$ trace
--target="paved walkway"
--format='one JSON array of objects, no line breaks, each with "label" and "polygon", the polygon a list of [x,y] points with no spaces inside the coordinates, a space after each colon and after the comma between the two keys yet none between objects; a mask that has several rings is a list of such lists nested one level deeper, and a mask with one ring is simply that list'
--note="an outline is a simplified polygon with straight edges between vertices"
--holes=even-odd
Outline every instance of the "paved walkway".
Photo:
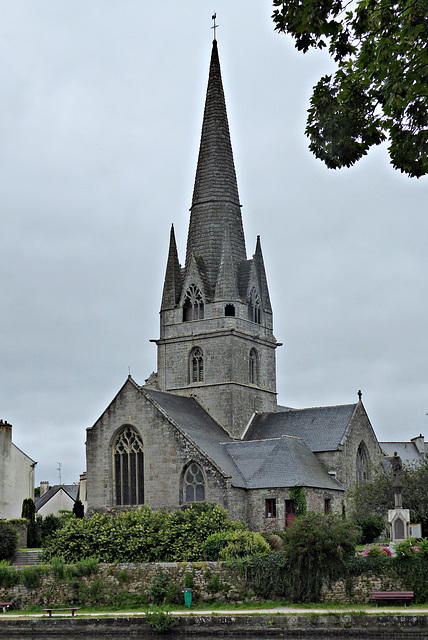
[{"label": "paved walkway", "polygon": [[[290,607],[286,606],[282,607],[262,609],[219,609],[205,610],[191,609],[175,611],[171,610],[168,612],[175,616],[185,616],[190,615],[203,617],[212,615],[221,616],[253,615],[257,614],[262,615],[272,615],[276,614],[285,615],[290,614],[294,615],[298,614],[302,615],[315,614],[337,614],[348,615],[364,613],[370,615],[428,615],[428,607],[415,608],[405,607],[403,605],[396,607],[392,606],[386,607],[366,607],[345,609],[341,608],[334,609]],[[74,617],[134,617],[145,616],[145,611],[92,612],[76,612]],[[0,620],[5,619],[19,618],[26,619],[47,617],[47,613],[11,613],[0,613]],[[52,617],[71,617],[71,613],[59,612],[56,615],[53,609]]]}]

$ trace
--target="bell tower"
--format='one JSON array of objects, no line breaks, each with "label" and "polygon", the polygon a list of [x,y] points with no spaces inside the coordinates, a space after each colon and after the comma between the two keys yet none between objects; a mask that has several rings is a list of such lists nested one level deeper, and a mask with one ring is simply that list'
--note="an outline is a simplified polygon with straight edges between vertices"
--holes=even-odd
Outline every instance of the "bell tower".
[{"label": "bell tower", "polygon": [[157,388],[179,395],[194,396],[233,437],[240,438],[254,411],[276,411],[276,374],[275,351],[277,343],[273,333],[273,319],[260,241],[258,236],[253,257],[247,259],[240,205],[216,40],[213,40],[199,153],[190,216],[184,269],[180,265],[174,231],[172,226],[160,315],[160,337],[157,341],[158,357]]}]

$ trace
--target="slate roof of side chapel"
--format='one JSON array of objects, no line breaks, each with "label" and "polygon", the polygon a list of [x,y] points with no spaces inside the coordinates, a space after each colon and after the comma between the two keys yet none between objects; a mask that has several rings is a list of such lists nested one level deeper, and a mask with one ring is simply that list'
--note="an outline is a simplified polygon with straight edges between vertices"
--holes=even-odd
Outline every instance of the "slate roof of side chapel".
[{"label": "slate roof of side chapel", "polygon": [[304,441],[311,451],[316,452],[337,450],[344,437],[347,428],[358,404],[343,405],[300,409],[292,409],[270,413],[262,413],[256,415],[245,435],[245,440],[256,440],[262,438],[275,438],[285,435],[289,435],[300,438]]},{"label": "slate roof of side chapel", "polygon": [[231,476],[232,486],[246,488],[290,487],[296,485],[329,489],[343,490],[342,486],[331,478],[304,442],[297,438],[279,438],[249,442],[233,440],[218,423],[214,421],[195,399],[144,388],[144,392],[161,407],[164,412],[194,441],[197,446],[211,458],[226,475]]}]

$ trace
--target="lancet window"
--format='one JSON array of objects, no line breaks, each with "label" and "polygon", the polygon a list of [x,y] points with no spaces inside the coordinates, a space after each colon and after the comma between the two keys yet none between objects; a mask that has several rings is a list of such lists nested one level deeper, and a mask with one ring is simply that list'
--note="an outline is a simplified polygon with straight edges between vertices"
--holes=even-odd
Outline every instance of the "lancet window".
[{"label": "lancet window", "polygon": [[189,364],[190,368],[189,376],[190,382],[202,382],[204,379],[204,363],[203,352],[201,348],[197,347],[191,350],[190,356],[190,360]]},{"label": "lancet window", "polygon": [[250,384],[258,384],[258,355],[256,349],[252,348],[249,355],[249,380]]},{"label": "lancet window", "polygon": [[366,444],[362,441],[359,446],[357,453],[356,460],[356,484],[358,485],[368,480],[370,459]]},{"label": "lancet window", "polygon": [[138,433],[128,424],[118,435],[113,446],[114,477],[114,481],[116,500],[116,505],[133,505],[144,504],[144,452],[143,443]]},{"label": "lancet window", "polygon": [[198,287],[194,284],[191,284],[187,290],[183,305],[183,321],[189,321],[203,319],[204,317],[204,303],[202,293]]},{"label": "lancet window", "polygon": [[250,293],[248,301],[248,317],[250,321],[260,324],[261,322],[261,311],[260,298],[258,293],[254,287]]},{"label": "lancet window", "polygon": [[205,500],[205,482],[203,473],[200,467],[197,463],[192,462],[185,472],[184,479],[184,502],[200,502]]}]

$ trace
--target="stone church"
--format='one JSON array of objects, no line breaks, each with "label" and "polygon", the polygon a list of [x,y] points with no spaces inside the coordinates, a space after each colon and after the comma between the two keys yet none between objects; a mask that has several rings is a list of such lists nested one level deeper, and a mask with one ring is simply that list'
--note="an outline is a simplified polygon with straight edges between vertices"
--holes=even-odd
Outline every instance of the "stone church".
[{"label": "stone church", "polygon": [[344,507],[346,490],[363,479],[370,464],[381,459],[382,453],[361,400],[354,404],[295,410],[277,405],[275,353],[278,343],[273,333],[273,317],[260,240],[258,236],[253,256],[248,260],[219,62],[217,42],[213,41],[198,161],[192,201],[184,267],[180,266],[173,228],[171,232],[160,314],[160,336],[157,343],[157,373],[153,373],[142,387],[130,375],[102,415],[87,432],[87,512],[148,505],[153,508],[177,509],[204,500],[224,506],[232,518],[245,520],[252,530],[282,529],[293,521],[295,508],[290,491],[296,486],[304,488],[308,509],[341,512]]}]

